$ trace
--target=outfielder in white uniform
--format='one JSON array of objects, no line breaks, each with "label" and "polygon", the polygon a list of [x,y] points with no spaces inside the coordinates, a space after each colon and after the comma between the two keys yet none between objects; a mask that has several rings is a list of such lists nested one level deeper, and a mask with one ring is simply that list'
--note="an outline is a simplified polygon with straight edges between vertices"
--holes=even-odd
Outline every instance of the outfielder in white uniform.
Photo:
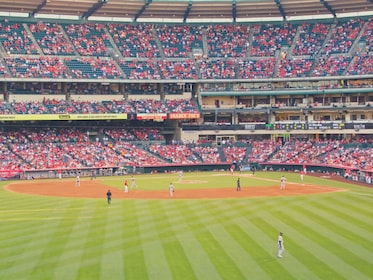
[{"label": "outfielder in white uniform", "polygon": [[285,176],[282,176],[280,180],[280,189],[285,189],[286,184],[286,180]]},{"label": "outfielder in white uniform", "polygon": [[282,255],[285,249],[284,247],[283,234],[284,233],[280,232],[278,238],[278,253],[277,257],[280,258],[282,258]]}]

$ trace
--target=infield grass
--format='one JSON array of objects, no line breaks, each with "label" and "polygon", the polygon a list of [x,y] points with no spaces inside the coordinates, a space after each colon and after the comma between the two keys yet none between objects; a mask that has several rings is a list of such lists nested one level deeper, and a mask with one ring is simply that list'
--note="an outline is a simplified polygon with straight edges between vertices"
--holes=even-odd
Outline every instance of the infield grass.
[{"label": "infield grass", "polygon": [[[104,197],[100,199],[50,197],[21,194],[0,190],[0,279],[157,279],[161,280],[174,279],[228,279],[373,279],[373,189],[305,175],[305,183],[342,188],[348,191],[308,195],[230,199],[128,200],[113,199],[113,204],[108,207]],[[240,175],[228,176],[220,176],[222,172],[184,173],[181,184],[176,174],[135,175],[136,181],[141,190],[166,190],[171,181],[177,189],[235,187],[236,178],[240,176],[242,188],[277,186],[282,173],[273,172],[257,172],[254,177]],[[279,231],[284,232],[285,251],[283,259],[277,259],[277,238]],[[124,177],[97,178],[110,187],[122,188]],[[300,183],[299,173],[284,173],[289,183],[294,182]],[[2,181],[1,186],[8,184]]]}]

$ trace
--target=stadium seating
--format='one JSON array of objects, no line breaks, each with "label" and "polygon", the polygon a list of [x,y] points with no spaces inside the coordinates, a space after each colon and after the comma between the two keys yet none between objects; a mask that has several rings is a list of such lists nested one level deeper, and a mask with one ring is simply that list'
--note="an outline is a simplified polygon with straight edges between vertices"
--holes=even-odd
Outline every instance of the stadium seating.
[{"label": "stadium seating", "polygon": [[56,23],[36,22],[38,23],[33,23],[28,25],[29,28],[36,40],[42,51],[44,55],[75,55],[75,50],[73,46],[64,35],[62,27]]},{"label": "stadium seating", "polygon": [[0,23],[0,41],[5,50],[8,54],[29,55],[34,55],[38,54],[38,48],[36,44],[34,44],[31,38],[31,34],[26,31],[23,26],[21,22],[12,22],[4,21]]},{"label": "stadium seating", "polygon": [[151,59],[156,57],[160,57],[159,49],[157,47],[155,38],[153,36],[152,29],[152,25],[140,24],[136,25],[130,24],[114,24],[112,23],[107,25],[107,28],[109,33],[113,39],[120,53],[123,57],[127,57],[146,58]]}]

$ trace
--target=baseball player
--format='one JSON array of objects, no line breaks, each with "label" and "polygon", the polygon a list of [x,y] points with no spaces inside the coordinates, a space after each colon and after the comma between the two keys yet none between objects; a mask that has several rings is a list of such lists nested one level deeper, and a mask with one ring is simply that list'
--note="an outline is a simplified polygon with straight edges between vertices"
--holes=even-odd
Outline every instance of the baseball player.
[{"label": "baseball player", "polygon": [[169,185],[169,193],[170,197],[173,197],[174,191],[174,186],[171,182]]},{"label": "baseball player", "polygon": [[286,184],[286,180],[285,176],[282,176],[280,180],[280,189],[285,189]]},{"label": "baseball player", "polygon": [[278,238],[278,253],[277,257],[280,258],[282,258],[282,255],[285,249],[284,247],[283,234],[284,233],[280,232]]}]

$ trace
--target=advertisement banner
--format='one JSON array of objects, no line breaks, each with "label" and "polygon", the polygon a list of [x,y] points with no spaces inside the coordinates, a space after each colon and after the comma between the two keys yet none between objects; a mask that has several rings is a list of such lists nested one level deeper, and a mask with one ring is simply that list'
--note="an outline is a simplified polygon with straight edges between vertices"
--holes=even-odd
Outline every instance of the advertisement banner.
[{"label": "advertisement banner", "polygon": [[62,120],[127,120],[127,114],[41,114],[37,115],[33,114],[13,114],[11,115],[0,115],[0,121],[47,121],[51,120],[55,121]]}]

